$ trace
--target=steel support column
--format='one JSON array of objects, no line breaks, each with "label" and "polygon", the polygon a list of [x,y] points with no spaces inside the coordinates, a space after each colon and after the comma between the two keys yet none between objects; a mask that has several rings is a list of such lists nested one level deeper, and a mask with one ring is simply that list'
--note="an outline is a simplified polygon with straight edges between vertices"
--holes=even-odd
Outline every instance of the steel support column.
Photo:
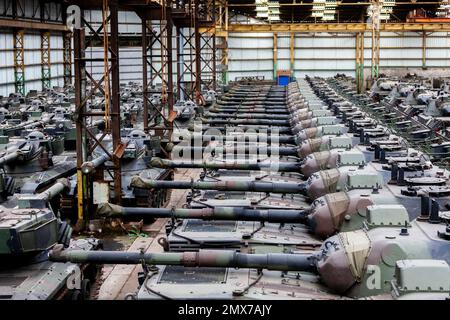
[{"label": "steel support column", "polygon": [[425,31],[423,31],[422,34],[422,69],[427,69],[426,57],[427,45],[427,35]]},{"label": "steel support column", "polygon": [[277,68],[278,48],[278,35],[277,33],[273,33],[273,79],[276,80],[277,80]]},{"label": "steel support column", "polygon": [[[147,132],[151,130],[165,142],[170,142],[172,137],[174,114],[173,108],[174,102],[173,73],[172,42],[172,35],[173,25],[171,9],[171,1],[168,1],[162,9],[162,15],[161,19],[155,23],[149,20],[142,19],[142,36],[143,58],[143,87],[144,109],[144,130]],[[152,95],[157,93],[161,94],[161,104],[157,103],[152,99]],[[161,88],[155,87],[160,84]]]},{"label": "steel support column", "polygon": [[15,91],[25,96],[25,72],[24,49],[24,30],[15,30],[13,36],[13,40],[14,62],[14,75]]},{"label": "steel support column", "polygon": [[64,80],[64,86],[66,87],[72,84],[72,47],[71,43],[72,39],[72,34],[68,32],[64,32],[66,33],[63,33],[63,64],[64,74],[63,72]]},{"label": "steel support column", "polygon": [[355,56],[356,60],[355,71],[355,75],[357,91],[358,93],[362,93],[364,90],[364,33],[358,33],[356,34],[355,43]]},{"label": "steel support column", "polygon": [[198,105],[201,101],[201,61],[202,57],[201,46],[200,23],[199,18],[200,20],[200,0],[194,0],[194,9],[192,13],[193,15],[194,35],[194,40],[195,58],[194,56],[195,64],[195,82],[194,93],[195,101]]},{"label": "steel support column", "polygon": [[[201,2],[197,0],[198,11],[196,10],[197,17],[196,18],[196,28],[199,28],[199,33],[198,46],[196,52],[196,57],[199,64],[199,68],[197,68],[198,78],[198,82],[197,86],[200,92],[202,86],[207,90],[216,90],[216,80],[217,82],[216,66],[216,0],[204,0]],[[200,29],[200,25],[205,27]]]},{"label": "steel support column", "polygon": [[200,86],[204,86],[207,90],[216,90],[216,44],[215,27],[211,27],[205,32],[200,32],[200,40],[201,42],[199,50],[197,50],[197,55],[199,58],[200,63],[199,64],[200,68],[199,73],[200,77],[198,77],[200,82]]},{"label": "steel support column", "polygon": [[228,84],[228,8],[226,0],[215,0],[215,8],[216,12],[215,16],[216,24],[215,30],[216,42],[216,52],[220,52],[220,56],[216,58],[216,61],[220,61],[220,68],[216,68],[218,73],[220,73],[220,79],[224,85]]},{"label": "steel support column", "polygon": [[372,37],[371,58],[371,73],[372,79],[374,79],[378,77],[379,73],[379,69],[380,49],[380,35],[379,30],[373,30],[372,33]]},{"label": "steel support column", "polygon": [[291,79],[294,75],[294,71],[295,55],[295,33],[290,33],[290,61]]},{"label": "steel support column", "polygon": [[50,32],[46,31],[47,32],[41,32],[41,73],[42,89],[51,88],[51,53],[50,55],[51,45],[50,47],[51,36]]},{"label": "steel support column", "polygon": [[[177,58],[178,62],[177,69],[177,88],[179,98],[183,98],[191,100],[201,104],[203,100],[201,93],[202,85],[207,88],[214,88],[216,84],[216,65],[215,20],[215,0],[194,0],[184,5],[190,19],[190,25],[185,25],[177,26]],[[190,80],[186,80],[189,76]]]},{"label": "steel support column", "polygon": [[178,99],[195,101],[195,91],[197,83],[196,79],[195,58],[195,33],[191,27],[177,27],[177,62],[178,60],[177,69],[177,97]]},{"label": "steel support column", "polygon": [[[116,204],[121,202],[121,176],[120,159],[125,147],[121,142],[120,131],[119,48],[118,39],[118,17],[117,0],[110,0],[105,2],[109,4],[103,11],[104,18],[102,23],[98,29],[95,29],[82,17],[83,28],[74,30],[75,91],[75,117],[77,133],[77,157],[78,219],[81,223],[89,218],[89,212],[92,212],[92,191],[91,182],[95,177],[91,173],[83,174],[81,165],[93,156],[93,151],[101,148],[113,164],[111,165],[105,164],[97,168],[95,175],[96,180],[104,180],[103,170],[105,170],[113,181],[102,181],[107,184],[112,182],[114,193],[110,196]],[[85,56],[86,49],[93,45],[92,39],[100,41],[105,49],[105,57],[101,59]],[[88,110],[87,104],[98,92],[105,97],[105,113]],[[87,63],[91,63],[103,61],[105,71],[99,79],[88,71]],[[95,135],[88,121],[96,118],[103,118],[105,123],[105,129],[102,135]],[[85,32],[87,28],[90,33],[89,41],[85,41]],[[112,148],[110,143],[105,137],[112,137]],[[109,28],[109,33],[104,31]],[[87,88],[88,79],[90,84]]]},{"label": "steel support column", "polygon": [[74,53],[75,59],[74,63],[75,75],[75,112],[76,134],[77,168],[77,202],[78,222],[81,228],[83,220],[87,219],[87,215],[89,208],[89,200],[87,177],[82,173],[81,168],[82,164],[87,160],[87,145],[86,118],[82,115],[86,113],[86,90],[87,86],[86,73],[85,46],[85,33],[84,29],[74,29]]},{"label": "steel support column", "polygon": [[379,0],[372,0],[372,4],[373,8],[372,13],[371,34],[372,38],[371,45],[371,76],[372,80],[377,78],[379,74],[379,70],[380,48],[380,23],[381,5]]},{"label": "steel support column", "polygon": [[122,196],[121,169],[120,159],[124,152],[120,132],[121,125],[120,112],[120,83],[119,60],[118,13],[118,0],[109,0],[110,36],[111,38],[109,44],[110,57],[111,89],[111,100],[112,106],[110,116],[110,129],[113,140],[113,155],[112,155],[114,166],[113,170],[114,170],[113,178],[114,184],[114,194],[115,202],[119,204],[121,203]]}]

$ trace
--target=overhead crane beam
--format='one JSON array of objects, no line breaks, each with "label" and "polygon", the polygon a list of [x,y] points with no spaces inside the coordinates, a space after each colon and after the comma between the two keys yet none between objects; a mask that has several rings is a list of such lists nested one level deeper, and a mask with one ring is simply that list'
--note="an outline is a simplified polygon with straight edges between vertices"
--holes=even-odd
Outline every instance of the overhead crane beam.
[{"label": "overhead crane beam", "polygon": [[[232,23],[228,25],[228,32],[238,33],[257,32],[280,32],[287,33],[291,32],[302,33],[302,32],[307,33],[311,32],[350,33],[371,32],[372,26],[365,23],[301,23],[257,24],[238,24]],[[450,23],[380,23],[380,31],[385,32],[419,32],[424,31],[429,32],[450,31]]]},{"label": "overhead crane beam", "polygon": [[[396,1],[395,4],[396,6],[407,5],[405,6],[418,5],[438,5],[442,4],[442,1],[426,2],[428,1],[404,1],[400,2]],[[280,3],[279,6],[282,7],[312,7],[314,3],[310,2],[297,2],[293,1],[292,3]],[[370,6],[371,2],[349,2],[337,1],[336,7],[344,6]],[[232,8],[247,7],[256,7],[255,3],[228,3],[228,7]]]}]

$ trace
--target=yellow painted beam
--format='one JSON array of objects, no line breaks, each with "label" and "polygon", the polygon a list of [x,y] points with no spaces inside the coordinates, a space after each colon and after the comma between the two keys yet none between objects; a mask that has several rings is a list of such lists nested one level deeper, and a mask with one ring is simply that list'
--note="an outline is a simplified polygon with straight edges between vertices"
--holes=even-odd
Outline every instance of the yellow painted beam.
[{"label": "yellow painted beam", "polygon": [[[371,26],[364,23],[309,23],[289,24],[229,24],[228,32],[233,32],[341,32],[348,33],[371,32]],[[381,23],[380,31],[394,32],[413,31],[450,31],[450,23]]]}]

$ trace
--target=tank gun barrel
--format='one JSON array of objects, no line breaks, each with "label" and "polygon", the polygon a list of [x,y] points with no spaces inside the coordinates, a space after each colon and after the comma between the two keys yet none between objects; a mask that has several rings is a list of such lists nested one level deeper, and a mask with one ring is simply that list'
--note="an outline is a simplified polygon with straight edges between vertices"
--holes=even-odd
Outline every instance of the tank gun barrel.
[{"label": "tank gun barrel", "polygon": [[36,126],[48,124],[51,120],[52,117],[51,116],[48,116],[44,117],[40,120],[35,121],[29,124],[23,126],[23,129],[31,129],[36,127]]},{"label": "tank gun barrel", "polygon": [[70,185],[69,181],[65,178],[61,178],[51,187],[44,191],[38,194],[37,195],[38,198],[42,200],[50,200],[54,197],[70,187]]},{"label": "tank gun barrel", "polygon": [[48,254],[51,261],[62,262],[104,264],[140,264],[144,263],[148,265],[171,265],[189,267],[252,268],[285,271],[316,271],[316,257],[319,253],[303,254],[285,254],[281,253],[253,254],[241,253],[233,251],[223,250],[200,250],[197,252],[183,252],[151,253],[129,252],[105,251],[63,250],[59,247],[54,249]]},{"label": "tank gun barrel", "polygon": [[271,182],[253,181],[177,181],[157,180],[143,179],[138,176],[133,176],[130,185],[134,187],[146,189],[185,189],[208,190],[231,191],[248,191],[252,192],[285,193],[298,193],[304,191],[304,184],[302,183]]},{"label": "tank gun barrel", "polygon": [[81,167],[83,173],[86,174],[93,172],[94,170],[105,162],[109,159],[109,156],[106,154],[102,154],[102,155],[90,161],[84,162]]},{"label": "tank gun barrel", "polygon": [[287,114],[282,114],[262,113],[228,113],[220,112],[214,113],[210,112],[203,115],[203,116],[209,119],[211,118],[242,119],[268,119],[283,120],[287,120],[291,118],[291,115]]},{"label": "tank gun barrel", "polygon": [[27,121],[22,123],[18,125],[13,126],[4,128],[3,130],[4,132],[8,132],[16,130],[23,129],[28,127],[32,128],[33,127],[32,125],[38,122],[35,120],[29,120]]},{"label": "tank gun barrel", "polygon": [[21,152],[19,150],[15,150],[17,151],[12,152],[1,157],[0,158],[0,166],[1,166],[15,160],[20,156]]},{"label": "tank gun barrel", "polygon": [[296,162],[279,162],[265,163],[261,162],[251,163],[227,162],[212,161],[204,162],[192,162],[172,161],[164,159],[158,158],[152,158],[151,162],[151,166],[161,168],[193,168],[208,169],[217,170],[221,169],[242,170],[253,170],[257,171],[262,170],[271,170],[281,172],[300,172],[301,168],[301,164]]},{"label": "tank gun barrel", "polygon": [[213,108],[208,110],[211,113],[230,113],[232,114],[237,112],[258,113],[283,114],[281,115],[288,114],[289,110],[285,108],[269,109],[267,109],[263,107],[254,107],[246,108],[238,107],[234,108],[230,107],[223,107],[217,106]]},{"label": "tank gun barrel", "polygon": [[232,124],[237,125],[244,124],[261,125],[282,126],[290,126],[290,121],[288,120],[283,120],[261,119],[217,119],[203,118],[203,123],[214,125],[221,125]]},{"label": "tank gun barrel", "polygon": [[270,155],[289,156],[298,156],[298,147],[284,147],[264,146],[260,146],[244,144],[236,144],[236,145],[222,147],[222,146],[191,147],[181,146],[174,146],[172,150],[174,152],[179,152],[188,151],[194,155],[198,153],[204,154],[204,153],[208,152],[211,154],[236,154],[263,155],[272,156]]},{"label": "tank gun barrel", "polygon": [[125,218],[142,219],[150,217],[155,218],[168,218],[191,219],[214,220],[243,221],[256,221],[278,223],[298,223],[307,224],[307,218],[308,210],[280,209],[249,209],[241,207],[225,207],[203,208],[194,209],[174,208],[153,208],[131,207],[123,207],[107,203],[103,203],[98,205],[97,215],[106,217],[119,218]]}]

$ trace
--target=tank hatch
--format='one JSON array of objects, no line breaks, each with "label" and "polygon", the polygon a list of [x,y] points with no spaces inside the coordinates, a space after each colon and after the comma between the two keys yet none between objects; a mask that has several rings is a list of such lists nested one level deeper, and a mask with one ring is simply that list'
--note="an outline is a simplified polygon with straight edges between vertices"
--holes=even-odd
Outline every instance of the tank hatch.
[{"label": "tank hatch", "polygon": [[362,172],[354,171],[350,171],[348,175],[348,187],[351,191],[351,189],[374,188],[378,188],[383,185],[383,181],[382,180],[377,173]]},{"label": "tank hatch", "polygon": [[346,151],[348,152],[343,152],[339,154],[339,158],[338,162],[340,166],[361,165],[362,165],[366,162],[365,157],[363,153],[358,151]]},{"label": "tank hatch", "polygon": [[401,205],[375,205],[367,207],[368,212],[367,219],[367,223],[369,228],[385,226],[404,226],[409,224],[409,216],[407,211],[405,207]]},{"label": "tank hatch", "polygon": [[184,227],[183,231],[188,232],[235,232],[237,228],[237,222],[233,221],[210,221],[212,222],[197,220],[188,220]]},{"label": "tank hatch", "polygon": [[2,209],[0,213],[0,255],[13,253],[18,254],[43,250],[47,249],[57,242],[57,223],[56,219],[51,211],[45,209],[41,210],[37,209]]},{"label": "tank hatch", "polygon": [[446,261],[440,260],[426,260],[416,259],[414,260],[403,260],[397,261],[396,270],[396,277],[399,291],[404,292],[421,292],[439,291],[448,292],[450,285],[450,269]]},{"label": "tank hatch", "polygon": [[330,149],[341,148],[351,148],[352,146],[352,141],[351,137],[341,136],[343,137],[335,137],[329,140],[330,148]]},{"label": "tank hatch", "polygon": [[158,282],[158,283],[163,284],[171,284],[175,283],[182,284],[190,284],[213,283],[225,283],[227,275],[227,268],[200,268],[194,267],[172,266],[166,266],[162,275]]}]

